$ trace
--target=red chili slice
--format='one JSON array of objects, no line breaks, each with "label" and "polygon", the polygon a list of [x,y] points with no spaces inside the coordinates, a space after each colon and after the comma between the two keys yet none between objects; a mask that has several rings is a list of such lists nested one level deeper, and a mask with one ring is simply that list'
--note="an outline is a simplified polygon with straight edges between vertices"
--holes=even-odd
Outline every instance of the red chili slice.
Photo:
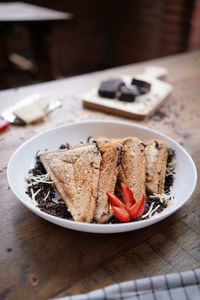
[{"label": "red chili slice", "polygon": [[124,204],[123,205],[122,201],[117,198],[114,194],[107,192],[107,194],[108,198],[111,203],[112,207],[117,207],[125,209],[126,208]]},{"label": "red chili slice", "polygon": [[124,208],[117,207],[113,206],[113,208],[112,206],[113,212],[116,218],[123,222],[127,222],[131,219],[130,218],[128,211]]},{"label": "red chili slice", "polygon": [[140,198],[132,207],[128,208],[129,216],[130,214],[130,219],[132,220],[139,217],[143,214],[145,206],[146,196],[144,195],[143,194]]},{"label": "red chili slice", "polygon": [[145,206],[146,196],[142,195],[139,200],[135,202],[133,193],[132,192],[129,188],[128,186],[121,182],[121,186],[123,195],[123,202],[117,197],[114,194],[107,192],[107,195],[112,207],[113,211],[114,214],[116,218],[123,222],[127,222],[131,220],[135,219],[139,217],[143,214]]},{"label": "red chili slice", "polygon": [[121,186],[123,195],[123,202],[125,203],[126,207],[130,207],[135,203],[134,199],[134,196],[132,192],[126,184],[122,183],[121,182]]}]

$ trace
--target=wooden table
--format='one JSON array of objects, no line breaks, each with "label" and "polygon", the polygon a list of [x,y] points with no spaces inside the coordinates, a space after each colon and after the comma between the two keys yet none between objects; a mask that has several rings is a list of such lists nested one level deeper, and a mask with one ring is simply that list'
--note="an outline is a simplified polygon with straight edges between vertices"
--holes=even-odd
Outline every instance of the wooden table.
[{"label": "wooden table", "polygon": [[198,168],[200,168],[200,100],[200,62],[194,59],[199,52],[191,52],[104,71],[46,83],[15,89],[0,92],[0,108],[5,107],[34,92],[40,92],[50,96],[60,97],[64,99],[63,108],[53,112],[45,122],[37,125],[25,127],[13,127],[4,133],[0,135],[0,185],[1,203],[0,218],[1,222],[0,233],[0,299],[46,299],[52,297],[82,293],[111,284],[122,281],[166,273],[186,270],[200,267],[200,234],[199,230],[200,206],[199,202],[200,192],[199,184],[190,200],[177,212],[163,221],[153,226],[136,231],[126,233],[109,235],[99,235],[77,232],[65,229],[52,224],[42,219],[31,212],[18,201],[9,188],[6,177],[6,165],[12,153],[21,143],[42,130],[53,127],[59,124],[90,119],[123,119],[98,112],[83,109],[81,96],[102,79],[110,76],[124,74],[134,74],[142,71],[146,65],[156,65],[165,67],[169,69],[168,81],[175,87],[173,93],[156,114],[148,120],[140,122],[167,134],[184,145],[192,156]]}]

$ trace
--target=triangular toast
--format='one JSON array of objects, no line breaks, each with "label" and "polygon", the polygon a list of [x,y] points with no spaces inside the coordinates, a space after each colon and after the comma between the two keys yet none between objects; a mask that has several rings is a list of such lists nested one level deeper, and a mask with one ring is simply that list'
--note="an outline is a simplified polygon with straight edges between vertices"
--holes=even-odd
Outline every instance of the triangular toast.
[{"label": "triangular toast", "polygon": [[146,188],[148,192],[153,193],[162,194],[164,191],[164,186],[166,173],[166,169],[168,154],[168,147],[166,143],[161,140],[157,139],[156,140],[152,140],[146,141],[143,143],[146,145],[145,150],[145,154],[147,161],[146,182]]},{"label": "triangular toast", "polygon": [[141,140],[135,137],[127,137],[129,138],[122,139],[121,142],[123,146],[123,150],[121,162],[119,169],[119,174],[118,176],[119,182],[123,182],[125,184],[130,188],[134,195],[136,201],[140,198],[142,194],[146,195],[145,194],[146,169],[146,158],[144,154],[144,146]]},{"label": "triangular toast", "polygon": [[105,137],[99,136],[90,137],[90,141],[96,141],[99,147],[104,141],[105,143],[112,142],[117,142],[121,144],[123,148],[121,159],[121,163],[119,167],[118,180],[119,183],[123,182],[125,184],[131,189],[135,197],[136,201],[139,199],[142,194],[145,194],[146,167],[146,159],[144,151],[144,145],[141,140],[135,137],[120,138],[110,139],[110,140]]},{"label": "triangular toast", "polygon": [[114,193],[119,169],[118,168],[122,151],[122,146],[120,143],[108,142],[106,143],[100,143],[98,146],[101,153],[102,158],[100,166],[100,171],[98,189],[98,195],[97,199],[95,212],[94,216],[96,221],[99,223],[106,223],[112,214],[111,207],[108,201],[108,198],[106,192]]},{"label": "triangular toast", "polygon": [[74,220],[82,222],[91,222],[93,218],[96,205],[97,192],[99,179],[101,156],[99,150],[95,144],[90,144],[77,148],[52,151],[43,153],[40,155],[40,159],[62,198],[65,202]]},{"label": "triangular toast", "polygon": [[96,142],[95,137],[90,138],[88,142],[74,146],[70,149],[74,149],[78,147],[83,147],[87,144],[92,143],[96,144],[101,154],[100,173],[99,177],[98,190],[98,195],[96,201],[96,207],[94,215],[94,219],[99,223],[103,223],[107,222],[112,214],[112,210],[110,205],[108,199],[106,192],[114,193],[118,174],[119,170],[118,166],[122,152],[122,146],[120,143],[111,141],[106,138],[98,136]]}]

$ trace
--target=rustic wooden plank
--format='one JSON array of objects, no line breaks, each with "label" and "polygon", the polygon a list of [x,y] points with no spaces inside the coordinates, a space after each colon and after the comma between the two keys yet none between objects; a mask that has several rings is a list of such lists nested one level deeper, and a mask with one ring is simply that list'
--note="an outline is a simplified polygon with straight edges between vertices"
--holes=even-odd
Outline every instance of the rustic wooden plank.
[{"label": "rustic wooden plank", "polygon": [[196,210],[196,208],[192,213],[187,215],[182,219],[182,223],[185,224],[185,225],[199,236],[200,234],[199,228],[200,222],[200,210]]},{"label": "rustic wooden plank", "polygon": [[76,283],[70,287],[68,289],[58,293],[57,292],[55,296],[59,298],[59,297],[63,297],[67,295],[70,296],[70,295],[83,294],[88,292],[88,289],[84,286],[82,282],[78,282]]},{"label": "rustic wooden plank", "polygon": [[[172,225],[161,231],[168,237],[168,238],[176,244],[183,250],[187,252],[187,254],[194,258],[197,262],[200,262],[200,255],[199,251],[200,247],[200,243],[199,232],[195,233],[190,227],[185,225],[182,221],[183,220],[176,222],[176,226]],[[194,215],[193,213],[193,217],[195,217]]]},{"label": "rustic wooden plank", "polygon": [[90,291],[94,289],[96,289],[104,287],[106,285],[110,285],[116,283],[110,275],[102,268],[99,268],[89,276],[86,277],[81,280],[82,283],[87,290]]},{"label": "rustic wooden plank", "polygon": [[135,279],[143,277],[143,275],[140,266],[137,265],[134,261],[130,260],[127,253],[125,251],[125,254],[118,257],[114,259],[111,259],[107,261],[103,264],[104,269],[109,273],[116,282],[127,281],[125,280]]},{"label": "rustic wooden plank", "polygon": [[157,233],[157,234],[151,237],[148,241],[157,252],[171,265],[178,271],[186,270],[195,268],[198,266],[198,262],[179,245],[173,241],[172,241],[164,235],[160,233]]},{"label": "rustic wooden plank", "polygon": [[126,255],[139,266],[137,267],[140,268],[143,275],[144,276],[152,276],[156,274],[158,275],[160,274],[172,272],[174,269],[170,262],[162,256],[151,247],[151,244],[146,241],[128,251]]}]

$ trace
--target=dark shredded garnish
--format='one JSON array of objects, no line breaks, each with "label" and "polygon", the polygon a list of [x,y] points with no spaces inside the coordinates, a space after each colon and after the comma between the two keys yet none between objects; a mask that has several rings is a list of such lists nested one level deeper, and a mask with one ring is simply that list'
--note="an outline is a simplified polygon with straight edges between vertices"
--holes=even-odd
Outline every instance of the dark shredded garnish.
[{"label": "dark shredded garnish", "polygon": [[145,149],[147,145],[142,142],[141,141],[141,145],[145,146],[144,147]]},{"label": "dark shredded garnish", "polygon": [[87,141],[88,142],[90,142],[90,140],[92,137],[93,136],[88,136]]},{"label": "dark shredded garnish", "polygon": [[149,210],[152,203],[153,202],[155,202],[154,207],[156,207],[157,205],[161,205],[160,206],[157,211],[158,212],[160,212],[164,210],[167,206],[167,204],[166,203],[162,203],[159,198],[154,198],[152,199],[148,196],[147,198],[145,207],[143,215],[145,215]]},{"label": "dark shredded garnish", "polygon": [[67,142],[66,144],[62,144],[59,148],[60,149],[70,149],[70,147],[71,147],[69,143]]},{"label": "dark shredded garnish", "polygon": [[119,152],[118,161],[117,162],[117,166],[121,165],[122,159],[122,151],[123,153],[122,147],[117,147],[117,149]]},{"label": "dark shredded garnish", "polygon": [[156,149],[160,148],[159,147],[159,143],[156,141],[154,142],[155,144]]},{"label": "dark shredded garnish", "polygon": [[[55,190],[51,184],[49,184],[40,182],[37,184],[32,184],[34,185],[28,187],[26,192],[30,197],[31,199],[31,189],[32,189],[34,193],[38,190],[40,189],[41,190],[35,197],[36,202],[38,203],[37,206],[39,208],[43,211],[47,213],[58,217],[70,219],[72,220],[72,217],[70,213],[67,209],[66,205],[61,199],[56,201],[57,202],[52,201],[55,199]],[[42,164],[39,160],[39,158],[37,154],[35,167],[29,170],[29,174],[30,173],[34,175],[41,175],[46,174],[46,172]],[[46,196],[49,193],[48,197],[44,200]],[[29,184],[32,181],[28,181]]]},{"label": "dark shredded garnish", "polygon": [[118,224],[123,223],[121,221],[116,218],[114,217],[116,216],[112,216],[109,221],[110,224]]},{"label": "dark shredded garnish", "polygon": [[99,169],[94,162],[92,162],[89,164],[91,168],[98,169]]},{"label": "dark shredded garnish", "polygon": [[92,142],[95,143],[97,149],[94,151],[94,154],[99,155],[100,151],[99,146],[98,148],[98,143],[95,141]]},{"label": "dark shredded garnish", "polygon": [[[170,188],[173,184],[174,180],[174,175],[169,175],[165,177],[165,183],[164,187],[165,193],[168,193],[170,189]],[[167,165],[174,159],[175,155],[175,150],[174,150],[170,148],[168,150],[168,154]]]}]

